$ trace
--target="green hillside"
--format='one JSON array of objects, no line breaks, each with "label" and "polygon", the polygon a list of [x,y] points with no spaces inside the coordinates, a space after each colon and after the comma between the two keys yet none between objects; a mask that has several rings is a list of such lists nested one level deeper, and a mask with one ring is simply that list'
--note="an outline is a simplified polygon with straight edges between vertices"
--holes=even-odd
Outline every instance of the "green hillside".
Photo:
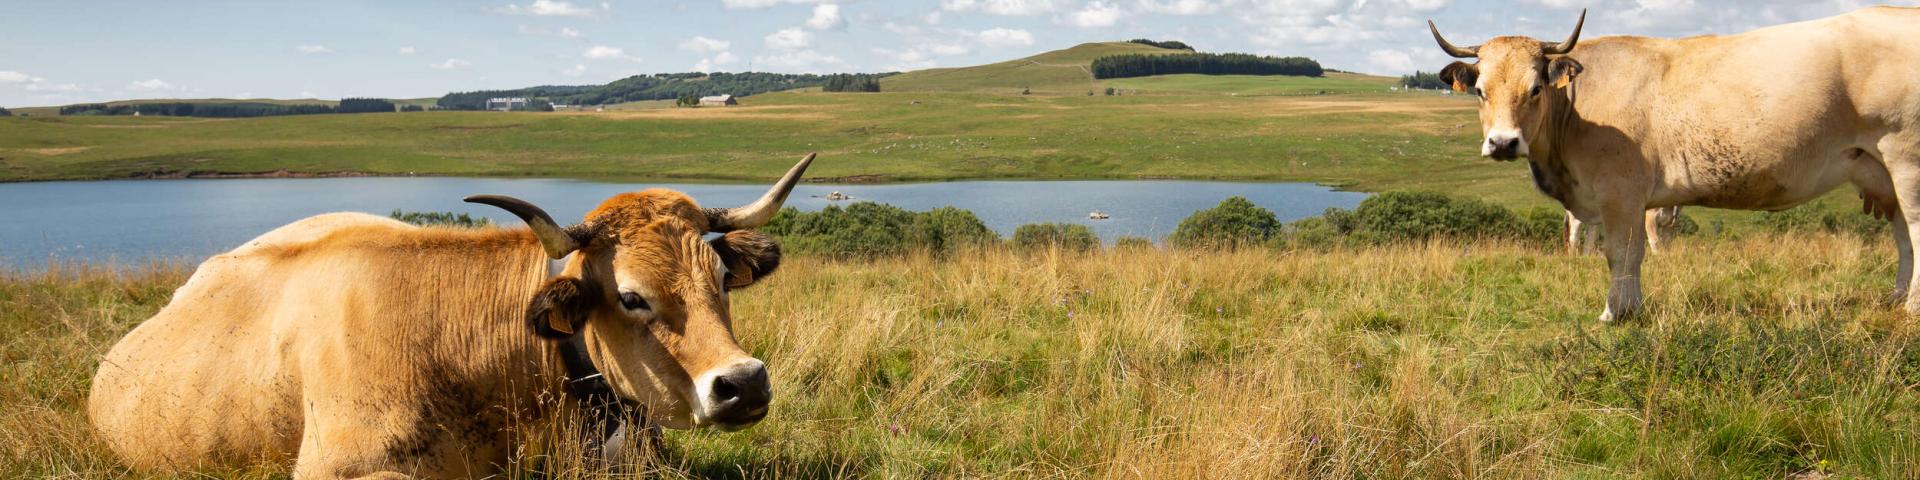
[{"label": "green hillside", "polygon": [[1095,58],[1123,54],[1178,54],[1190,51],[1167,49],[1130,42],[1085,43],[1068,49],[1051,51],[1020,59],[973,67],[939,68],[908,72],[882,79],[882,90],[890,92],[942,91],[973,91],[1003,93],[1014,93],[1031,88],[1035,94],[1068,94],[1081,93],[1099,86],[1088,67]]}]

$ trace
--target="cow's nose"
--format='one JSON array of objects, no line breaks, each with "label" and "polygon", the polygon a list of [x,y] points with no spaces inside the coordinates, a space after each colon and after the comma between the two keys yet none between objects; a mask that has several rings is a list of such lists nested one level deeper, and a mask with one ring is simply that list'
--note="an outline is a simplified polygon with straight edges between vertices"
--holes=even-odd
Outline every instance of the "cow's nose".
[{"label": "cow's nose", "polygon": [[1520,138],[1516,135],[1503,135],[1497,134],[1487,136],[1485,152],[1487,156],[1503,160],[1516,158],[1520,152]]},{"label": "cow's nose", "polygon": [[763,362],[753,361],[734,366],[727,372],[713,378],[709,398],[712,419],[722,427],[737,428],[754,424],[766,416],[771,397],[770,382]]}]

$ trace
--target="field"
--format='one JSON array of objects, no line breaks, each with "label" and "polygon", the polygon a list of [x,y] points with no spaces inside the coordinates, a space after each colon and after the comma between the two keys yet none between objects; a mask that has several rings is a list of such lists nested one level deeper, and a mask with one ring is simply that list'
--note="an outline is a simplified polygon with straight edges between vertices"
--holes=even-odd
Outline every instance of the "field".
[{"label": "field", "polygon": [[[1880,305],[1894,270],[1891,247],[1844,236],[1793,235],[1683,242],[1648,264],[1649,318],[1622,326],[1593,321],[1603,297],[1603,261],[1502,244],[1439,243],[1351,250],[1208,253],[1131,249],[1083,255],[980,251],[942,260],[923,256],[856,263],[794,258],[770,281],[732,296],[742,345],[770,362],[777,393],[771,418],[744,433],[669,432],[665,454],[647,468],[662,477],[945,477],[1300,478],[1914,478],[1920,471],[1920,341],[1912,320]],[[0,477],[102,478],[126,474],[88,432],[82,411],[95,360],[121,333],[159,308],[187,272],[181,267],[157,266],[122,272],[78,266],[0,279]],[[271,470],[205,472],[216,476],[271,477]],[[517,465],[514,478],[538,476],[528,462]],[[554,478],[593,476],[591,472],[562,469]]]}]

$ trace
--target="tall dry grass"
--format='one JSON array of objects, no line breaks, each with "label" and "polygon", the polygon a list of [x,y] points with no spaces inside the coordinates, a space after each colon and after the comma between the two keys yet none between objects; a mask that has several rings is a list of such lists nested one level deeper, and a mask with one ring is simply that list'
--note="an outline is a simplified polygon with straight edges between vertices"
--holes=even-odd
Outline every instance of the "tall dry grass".
[{"label": "tall dry grass", "polygon": [[[746,433],[668,432],[664,453],[639,472],[662,477],[1506,478],[1920,477],[1920,341],[1910,319],[1880,304],[1894,272],[1890,246],[1834,236],[1786,236],[1681,243],[1646,266],[1650,314],[1632,324],[1606,325],[1594,321],[1604,297],[1604,261],[1511,245],[1449,243],[1336,251],[1173,252],[1133,248],[1090,254],[1023,254],[1000,250],[858,262],[791,258],[774,277],[732,297],[741,342],[770,365],[776,395],[773,415]],[[161,269],[122,273],[87,269],[0,278],[5,365],[0,371],[0,475],[107,477],[125,474],[87,433],[81,408],[94,360],[120,334],[160,306],[185,271]],[[509,476],[594,477],[602,474],[570,461],[524,461]]]}]

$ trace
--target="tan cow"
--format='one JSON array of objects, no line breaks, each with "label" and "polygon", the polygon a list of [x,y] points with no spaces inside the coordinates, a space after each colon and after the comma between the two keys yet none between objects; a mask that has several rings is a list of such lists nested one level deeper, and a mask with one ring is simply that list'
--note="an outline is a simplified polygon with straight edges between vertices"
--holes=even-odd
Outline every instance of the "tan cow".
[{"label": "tan cow", "polygon": [[[771,391],[764,364],[741,349],[734,338],[727,291],[749,286],[777,268],[779,245],[753,229],[770,221],[813,158],[809,154],[756,203],[733,209],[703,209],[683,193],[658,189],[616,195],[602,203],[578,225],[562,228],[536,206],[507,197],[477,196],[468,200],[505,208],[525,220],[530,228],[468,230],[418,227],[370,214],[324,214],[289,224],[204,263],[159,313],[130,332],[104,357],[89,399],[89,416],[98,436],[129,465],[141,470],[175,470],[291,460],[296,478],[477,477],[497,473],[506,460],[570,412],[571,383],[602,378],[578,370],[604,372],[605,383],[623,401],[647,405],[652,420],[671,428],[745,428],[767,415]],[[569,352],[586,357],[586,365],[569,368]],[[703,241],[708,232],[730,233]]]},{"label": "tan cow", "polygon": [[1637,312],[1641,304],[1640,269],[1646,240],[1641,217],[1648,208],[1687,205],[1754,210],[1779,210],[1802,204],[1848,182],[1860,189],[1870,211],[1885,213],[1893,221],[1900,262],[1893,297],[1910,312],[1920,313],[1920,296],[1905,295],[1913,280],[1914,228],[1920,228],[1920,67],[1920,9],[1876,7],[1821,20],[1770,27],[1736,35],[1695,37],[1675,40],[1624,36],[1579,40],[1579,25],[1565,42],[1546,42],[1519,36],[1496,37],[1477,47],[1454,47],[1429,22],[1436,40],[1453,57],[1479,59],[1477,64],[1455,62],[1440,73],[1456,90],[1476,93],[1481,100],[1482,154],[1501,161],[1526,157],[1537,187],[1580,218],[1598,218],[1604,226],[1611,285],[1603,321]]},{"label": "tan cow", "polygon": [[[1647,210],[1644,219],[1644,230],[1647,235],[1648,253],[1659,255],[1678,219],[1681,207],[1674,206]],[[1597,222],[1584,221],[1569,211],[1565,213],[1565,224],[1567,228],[1567,243],[1568,253],[1574,255],[1586,255],[1593,254],[1602,230]]]}]

